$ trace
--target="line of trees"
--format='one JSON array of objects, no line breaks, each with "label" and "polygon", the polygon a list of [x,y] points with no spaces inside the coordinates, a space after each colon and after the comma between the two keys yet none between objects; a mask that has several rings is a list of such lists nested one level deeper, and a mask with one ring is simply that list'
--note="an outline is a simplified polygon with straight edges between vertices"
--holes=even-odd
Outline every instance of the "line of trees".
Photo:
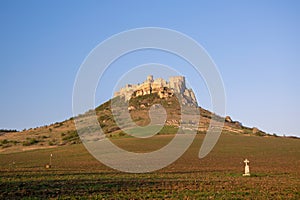
[{"label": "line of trees", "polygon": [[7,132],[5,133],[12,132],[19,132],[15,129],[0,129],[0,132]]}]

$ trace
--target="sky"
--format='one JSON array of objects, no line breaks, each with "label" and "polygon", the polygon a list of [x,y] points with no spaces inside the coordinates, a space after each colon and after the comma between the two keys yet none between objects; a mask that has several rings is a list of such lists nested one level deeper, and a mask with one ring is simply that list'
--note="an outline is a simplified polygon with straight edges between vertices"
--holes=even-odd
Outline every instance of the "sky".
[{"label": "sky", "polygon": [[[176,1],[172,0],[160,1],[156,0],[150,1],[67,1],[31,1],[1,0],[0,5],[0,75],[0,128],[20,130],[49,124],[67,119],[72,116],[72,94],[77,72],[84,60],[97,45],[113,35],[135,28],[150,27],[161,27],[175,30],[185,34],[197,41],[208,53],[218,68],[224,84],[226,95],[226,114],[250,127],[256,127],[269,133],[275,133],[279,135],[295,135],[300,136],[299,118],[300,114],[300,36],[300,1],[231,1]],[[122,76],[122,70],[148,63],[160,63],[171,66],[180,71],[187,63],[165,52],[152,51],[134,52],[115,62],[110,73],[115,76]],[[211,108],[210,97],[203,80],[194,78],[192,71],[182,70],[180,72],[188,77],[195,92],[200,105],[205,108]],[[95,101],[100,104],[110,98],[115,81],[108,76],[99,83]],[[146,77],[139,76],[132,83],[142,82]],[[126,64],[127,68],[121,68]],[[162,78],[168,78],[165,74]],[[199,85],[195,84],[198,79]]]}]

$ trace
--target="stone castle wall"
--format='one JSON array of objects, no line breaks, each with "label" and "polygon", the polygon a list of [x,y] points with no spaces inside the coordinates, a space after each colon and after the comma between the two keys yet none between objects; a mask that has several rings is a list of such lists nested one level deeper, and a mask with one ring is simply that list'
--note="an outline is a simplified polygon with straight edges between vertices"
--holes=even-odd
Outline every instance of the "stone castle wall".
[{"label": "stone castle wall", "polygon": [[190,89],[186,89],[185,77],[181,76],[177,76],[171,77],[169,78],[169,82],[161,78],[158,78],[154,80],[152,75],[149,75],[145,81],[143,83],[135,85],[127,84],[124,88],[119,89],[121,91],[115,92],[114,97],[119,96],[124,97],[127,102],[131,97],[135,97],[144,95],[149,94],[156,93],[158,94],[160,98],[166,98],[175,94],[180,94],[183,98],[182,100],[184,104],[190,104],[197,105],[197,103],[194,92]]}]

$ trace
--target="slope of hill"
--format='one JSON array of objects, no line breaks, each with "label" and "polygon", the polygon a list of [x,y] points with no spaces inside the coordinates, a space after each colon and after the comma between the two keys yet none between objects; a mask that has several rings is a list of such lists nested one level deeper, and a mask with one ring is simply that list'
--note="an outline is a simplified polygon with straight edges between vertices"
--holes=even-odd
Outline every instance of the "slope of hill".
[{"label": "slope of hill", "polygon": [[[7,132],[1,135],[0,136],[0,151],[2,152],[21,151],[40,148],[51,148],[59,146],[76,144],[81,142],[77,134],[73,118],[70,119],[41,127],[33,128],[19,132]],[[159,98],[156,93],[130,98],[128,110],[131,116],[131,120],[140,126],[144,126],[150,123],[149,112],[150,108],[158,104],[162,105],[165,108],[167,115],[166,123],[162,129],[158,134],[175,134],[178,130],[181,123],[189,123],[193,124],[195,120],[191,118],[190,122],[181,121],[179,102],[175,96],[167,98]],[[116,97],[113,99],[106,102],[95,109],[100,126],[106,135],[111,138],[125,137],[129,137],[119,128],[114,119],[111,108],[111,103],[112,101],[121,103],[125,101],[120,97]],[[265,133],[255,128],[244,127],[240,122],[234,121],[229,117],[222,118],[224,117],[215,116],[217,120],[221,120],[225,121],[223,129],[223,133],[230,134],[239,134],[263,136],[270,136]],[[194,127],[197,127],[197,133],[201,134],[205,134],[211,119],[214,114],[209,111],[199,107],[200,115],[200,120],[199,124],[194,124]],[[81,116],[84,116],[90,114],[88,112]]]}]

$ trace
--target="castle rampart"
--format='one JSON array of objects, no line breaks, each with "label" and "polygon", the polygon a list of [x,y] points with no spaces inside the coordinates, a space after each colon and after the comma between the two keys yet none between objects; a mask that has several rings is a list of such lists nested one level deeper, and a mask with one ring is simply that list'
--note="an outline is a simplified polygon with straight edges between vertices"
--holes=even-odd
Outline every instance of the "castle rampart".
[{"label": "castle rampart", "polygon": [[185,77],[181,76],[177,76],[171,77],[169,78],[169,82],[161,78],[158,78],[154,80],[152,75],[149,75],[145,81],[143,83],[136,85],[127,84],[125,87],[120,89],[120,91],[116,92],[115,91],[114,97],[119,96],[124,97],[127,102],[131,97],[135,97],[144,95],[149,94],[156,93],[158,94],[160,98],[166,98],[174,95],[175,93],[181,95],[183,98],[183,103],[186,104],[192,104],[197,105],[197,103],[194,92],[193,93],[192,89],[187,89],[186,86]]}]

